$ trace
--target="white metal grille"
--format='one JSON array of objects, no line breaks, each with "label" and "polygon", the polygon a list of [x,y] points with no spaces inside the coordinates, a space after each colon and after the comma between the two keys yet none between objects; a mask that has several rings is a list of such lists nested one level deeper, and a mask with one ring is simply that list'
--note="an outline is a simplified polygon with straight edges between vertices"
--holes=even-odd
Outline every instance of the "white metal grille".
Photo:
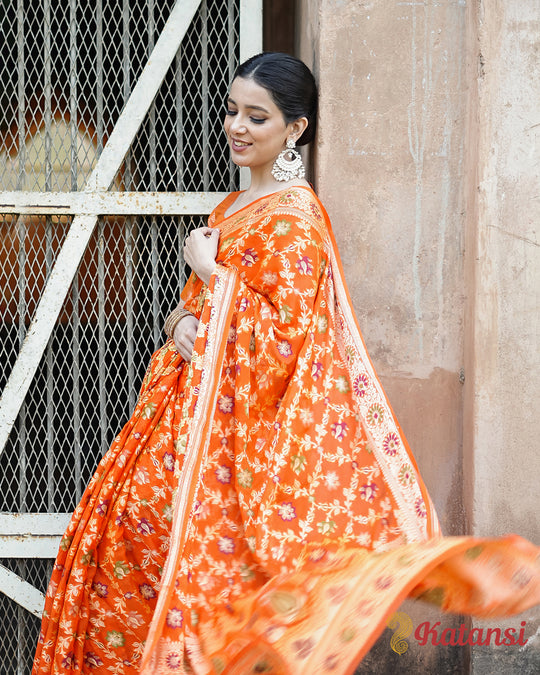
[{"label": "white metal grille", "polygon": [[[64,2],[25,3],[21,0],[5,0],[6,11],[3,18],[3,39],[0,75],[2,86],[0,113],[0,185],[3,190],[75,191],[82,188],[136,83],[170,12],[174,0],[71,0]],[[115,182],[116,187],[129,190],[218,191],[231,189],[235,184],[235,172],[227,157],[221,125],[225,94],[238,59],[239,49],[239,0],[202,0],[172,66]]]},{"label": "white metal grille", "polygon": [[[0,610],[1,624],[3,630],[0,639],[0,674],[5,675],[28,675],[31,671],[32,664],[38,634],[40,626],[40,619],[23,608],[6,595],[0,593]],[[0,565],[11,571],[39,588],[42,592],[46,591],[47,581],[52,571],[52,561],[38,559],[22,560],[0,559]]]},{"label": "white metal grille", "polygon": [[[25,401],[2,457],[2,474],[0,478],[0,512],[66,512],[73,509],[102,454],[106,450],[133,408],[142,376],[151,354],[164,340],[161,329],[165,316],[176,303],[186,275],[181,253],[185,232],[205,222],[198,216],[180,217],[116,217],[100,218]],[[34,289],[42,285],[72,219],[47,216],[27,216],[3,219],[0,258],[8,260],[0,287],[0,301],[4,316],[0,349],[0,386],[4,384],[17,355],[36,301]]]},{"label": "white metal grille", "polygon": [[[221,124],[227,88],[239,60],[260,49],[261,3],[257,0],[93,0],[29,3],[20,0],[3,0],[0,63],[0,390],[22,392],[11,422],[2,410],[11,402],[3,395],[0,407],[0,573],[0,673],[29,673],[39,626],[38,617],[59,534],[102,455],[131,412],[151,353],[164,341],[161,326],[168,311],[175,305],[188,271],[182,259],[183,240],[191,228],[202,225],[212,205],[226,192],[238,186],[240,177],[229,159]],[[170,66],[164,68],[157,94],[139,121],[121,114],[133,101],[139,81],[173,11],[184,8],[190,20]],[[73,225],[92,233],[73,276],[67,295],[56,302],[52,324],[42,310],[52,278],[65,263],[60,249],[73,235]],[[29,376],[13,381],[25,349],[36,365]],[[29,336],[42,328],[45,339],[36,354],[28,353]],[[95,174],[104,150],[109,150],[105,171]],[[132,131],[122,133],[122,119]]]}]

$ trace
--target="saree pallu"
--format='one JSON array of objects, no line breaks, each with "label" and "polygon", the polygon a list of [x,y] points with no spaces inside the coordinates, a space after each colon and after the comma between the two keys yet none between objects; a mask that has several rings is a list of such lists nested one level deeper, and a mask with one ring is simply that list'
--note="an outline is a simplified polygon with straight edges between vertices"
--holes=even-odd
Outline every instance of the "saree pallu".
[{"label": "saree pallu", "polygon": [[55,673],[232,674],[265,673],[292,675],[352,673],[405,596],[422,597],[449,611],[491,616],[520,612],[540,601],[538,548],[516,536],[492,540],[441,537],[432,503],[368,356],[351,307],[328,217],[311,189],[295,188],[264,197],[227,218],[224,213],[238,194],[232,193],[211,215],[208,224],[221,230],[217,266],[208,287],[192,276],[182,294],[185,307],[200,319],[191,363],[184,363],[170,340],[152,358],[134,414],[100,464],[63,538],[47,596],[33,675]]}]

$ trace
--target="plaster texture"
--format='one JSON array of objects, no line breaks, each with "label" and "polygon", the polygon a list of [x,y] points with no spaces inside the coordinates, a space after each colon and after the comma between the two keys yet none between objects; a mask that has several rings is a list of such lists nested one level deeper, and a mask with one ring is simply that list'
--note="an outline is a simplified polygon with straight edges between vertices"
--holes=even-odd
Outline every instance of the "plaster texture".
[{"label": "plaster texture", "polygon": [[351,295],[369,351],[411,445],[436,504],[445,530],[456,534],[463,531],[461,437],[464,297],[463,274],[464,193],[462,189],[466,103],[464,74],[465,12],[461,3],[343,2],[323,0],[317,3],[304,3],[299,17],[301,56],[314,66],[320,85],[321,100],[314,177],[317,189],[330,214],[336,234]]},{"label": "plaster texture", "polygon": [[[540,444],[534,422],[540,408],[540,362],[539,335],[540,277],[538,227],[540,220],[540,3],[536,0],[378,0],[298,0],[296,53],[312,66],[320,84],[321,100],[317,146],[310,157],[313,181],[332,218],[352,299],[371,357],[408,438],[447,534],[497,535],[514,531],[540,544],[539,506]],[[532,609],[527,615],[488,624],[505,627],[527,621],[528,646],[520,649],[473,648],[471,654],[432,647],[410,654],[409,672],[442,673],[540,673],[540,612]],[[360,672],[402,672],[383,635]]]},{"label": "plaster texture", "polygon": [[[540,213],[540,4],[535,0],[507,0],[503,2],[480,1],[470,18],[471,32],[476,38],[469,48],[473,56],[469,80],[476,74],[476,97],[470,101],[474,115],[468,130],[470,145],[466,279],[468,298],[467,314],[464,453],[466,482],[465,499],[472,533],[480,535],[518,533],[540,544],[539,500],[540,442],[534,423],[540,409],[540,244],[538,234]],[[472,672],[478,675],[492,673],[531,674],[540,672],[540,608],[536,608],[510,621],[515,627],[526,621],[527,644],[519,648],[472,647]],[[493,626],[509,625],[509,620],[489,623]]]}]

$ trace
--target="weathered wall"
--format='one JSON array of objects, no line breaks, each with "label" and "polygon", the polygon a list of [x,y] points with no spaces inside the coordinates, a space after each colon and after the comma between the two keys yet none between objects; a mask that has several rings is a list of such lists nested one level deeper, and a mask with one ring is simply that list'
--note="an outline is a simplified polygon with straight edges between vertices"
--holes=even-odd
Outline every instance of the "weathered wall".
[{"label": "weathered wall", "polygon": [[[538,406],[538,305],[540,286],[536,229],[540,214],[539,183],[540,87],[539,68],[540,3],[536,0],[425,0],[418,2],[339,0],[298,0],[297,53],[314,68],[321,88],[320,126],[312,176],[333,221],[351,294],[369,351],[410,442],[447,534],[465,531],[491,535],[514,530],[538,542],[538,441],[531,421]],[[402,658],[398,667],[383,635],[367,672],[451,672],[469,672],[467,653],[431,648],[431,652],[410,654],[410,667]],[[514,650],[504,661],[491,650],[473,653],[472,669],[474,673],[504,672],[530,657]],[[536,626],[534,612],[526,617],[528,635]],[[441,617],[443,626],[453,625],[449,617]]]},{"label": "weathered wall", "polygon": [[[461,402],[460,372],[463,365],[463,208],[462,204],[463,136],[466,94],[463,78],[464,8],[460,2],[434,3],[359,2],[323,0],[304,4],[300,23],[306,35],[303,57],[314,66],[320,81],[321,103],[315,179],[320,194],[332,218],[348,282],[366,342],[419,461],[447,531],[460,532]],[[311,37],[317,33],[319,45]]]},{"label": "weathered wall", "polygon": [[[476,120],[468,134],[476,156],[476,179],[471,170],[467,230],[466,290],[470,300],[467,313],[465,408],[465,464],[469,481],[465,495],[473,533],[483,535],[516,532],[540,544],[539,498],[540,440],[534,424],[540,410],[540,245],[538,232],[540,211],[540,2],[533,0],[482,0],[474,17],[476,63],[469,77],[477,76]],[[478,675],[540,673],[540,613],[538,609],[499,624],[518,627],[526,620],[526,637],[537,634],[524,648],[493,649],[474,647],[472,655],[473,672]]]}]

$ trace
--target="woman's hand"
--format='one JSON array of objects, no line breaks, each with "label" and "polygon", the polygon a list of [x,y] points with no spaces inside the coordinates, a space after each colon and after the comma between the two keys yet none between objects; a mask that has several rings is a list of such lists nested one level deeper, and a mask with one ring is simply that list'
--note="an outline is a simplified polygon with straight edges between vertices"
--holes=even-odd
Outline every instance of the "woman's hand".
[{"label": "woman's hand", "polygon": [[192,354],[198,327],[199,321],[194,315],[188,315],[179,321],[174,330],[173,335],[173,340],[177,350],[180,354],[187,362],[191,361]]},{"label": "woman's hand", "polygon": [[184,247],[184,258],[187,263],[199,278],[206,284],[208,284],[215,267],[219,241],[219,230],[206,227],[201,227],[191,232],[187,238]]}]

